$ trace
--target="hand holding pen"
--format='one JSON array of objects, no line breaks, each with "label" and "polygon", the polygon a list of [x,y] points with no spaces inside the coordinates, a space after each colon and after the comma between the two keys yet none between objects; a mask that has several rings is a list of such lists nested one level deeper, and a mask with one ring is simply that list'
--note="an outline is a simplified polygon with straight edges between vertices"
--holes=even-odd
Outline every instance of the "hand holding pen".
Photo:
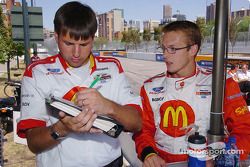
[{"label": "hand holding pen", "polygon": [[106,115],[111,111],[112,103],[112,102],[103,96],[97,89],[93,89],[93,88],[99,80],[100,82],[100,77],[97,77],[88,88],[81,90],[77,93],[77,105],[81,107],[83,106],[88,110],[90,110],[98,114],[99,115]]},{"label": "hand holding pen", "polygon": [[76,101],[78,106],[83,106],[86,108],[95,112],[104,114],[106,114],[102,112],[104,111],[103,109],[107,107],[107,105],[109,102],[109,100],[104,97],[99,93],[97,89],[93,89],[93,88],[100,80],[100,76],[96,76],[94,80],[90,85],[89,88],[81,89],[77,94],[77,96]]}]

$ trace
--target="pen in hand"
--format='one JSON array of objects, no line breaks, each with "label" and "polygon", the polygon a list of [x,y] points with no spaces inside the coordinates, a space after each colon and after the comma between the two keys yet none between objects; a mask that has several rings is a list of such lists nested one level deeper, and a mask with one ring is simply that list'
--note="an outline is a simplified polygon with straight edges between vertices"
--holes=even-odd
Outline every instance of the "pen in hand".
[{"label": "pen in hand", "polygon": [[89,87],[89,88],[93,88],[96,83],[100,80],[100,76],[98,74],[96,77]]}]

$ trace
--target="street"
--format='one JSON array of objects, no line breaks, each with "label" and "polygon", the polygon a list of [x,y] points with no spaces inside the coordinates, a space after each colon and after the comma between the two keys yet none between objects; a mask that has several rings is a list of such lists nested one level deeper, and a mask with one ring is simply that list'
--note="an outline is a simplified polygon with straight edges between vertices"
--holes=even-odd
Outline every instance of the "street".
[{"label": "street", "polygon": [[135,93],[139,94],[140,88],[145,80],[146,80],[158,74],[166,71],[166,66],[164,62],[148,61],[132,59],[122,58],[116,58],[119,59],[122,65],[126,75],[127,76],[130,83],[134,92]]}]

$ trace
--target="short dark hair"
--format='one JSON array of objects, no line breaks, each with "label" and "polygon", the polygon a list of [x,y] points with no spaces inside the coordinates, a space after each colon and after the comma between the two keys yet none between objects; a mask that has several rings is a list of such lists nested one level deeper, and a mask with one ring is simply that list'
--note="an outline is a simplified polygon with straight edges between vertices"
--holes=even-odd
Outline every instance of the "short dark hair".
[{"label": "short dark hair", "polygon": [[200,30],[198,26],[194,23],[190,21],[175,21],[168,24],[163,27],[162,32],[165,33],[173,31],[179,31],[183,32],[186,36],[188,41],[188,45],[197,44],[198,46],[198,50],[200,49],[201,43],[201,39],[202,39]]},{"label": "short dark hair", "polygon": [[97,24],[96,15],[95,13],[89,6],[76,1],[72,1],[64,4],[58,9],[55,15],[54,22],[54,28],[55,32],[59,35],[65,35],[69,32],[70,37],[75,39],[76,40],[82,39],[86,40],[90,37],[94,37],[97,30]]}]

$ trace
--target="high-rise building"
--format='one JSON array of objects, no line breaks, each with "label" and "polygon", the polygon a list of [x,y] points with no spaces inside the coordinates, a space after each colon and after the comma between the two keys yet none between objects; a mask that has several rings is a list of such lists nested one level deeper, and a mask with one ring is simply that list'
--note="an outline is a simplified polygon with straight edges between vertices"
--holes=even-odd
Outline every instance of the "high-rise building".
[{"label": "high-rise building", "polygon": [[[206,21],[208,22],[214,20],[215,20],[215,11],[216,7],[215,3],[211,3],[208,7],[207,5],[206,17]],[[250,9],[241,8],[243,9],[236,11],[232,11],[231,14],[231,18],[241,18],[246,16],[250,16]]]},{"label": "high-rise building", "polygon": [[137,30],[141,31],[140,30],[140,21],[136,20],[129,20],[128,27],[129,28]]},{"label": "high-rise building", "polygon": [[112,10],[111,11],[111,12],[113,16],[113,23],[112,27],[113,29],[112,36],[112,40],[113,38],[117,39],[121,39],[122,37],[122,33],[124,30],[124,10],[122,9],[114,9]]},{"label": "high-rise building", "polygon": [[170,20],[172,16],[172,7],[169,5],[163,5],[163,22],[168,22],[168,20]]},{"label": "high-rise building", "polygon": [[112,11],[109,12],[108,11],[106,17],[107,15],[107,24],[106,22],[107,30],[107,36],[109,41],[112,41],[113,40],[114,30],[114,25],[113,27],[114,23],[114,15]]},{"label": "high-rise building", "polygon": [[206,22],[212,21],[215,20],[215,12],[216,8],[215,3],[216,2],[212,3],[208,6],[207,5],[206,12]]},{"label": "high-rise building", "polygon": [[99,14],[97,15],[98,25],[98,35],[96,36],[100,37],[103,37],[108,39],[108,26],[109,18],[107,16],[108,14],[106,13],[102,13],[104,14]]},{"label": "high-rise building", "polygon": [[122,33],[124,29],[124,13],[123,9],[114,9],[106,13],[97,15],[98,21],[98,36],[100,37],[104,37],[111,41],[115,38],[120,38]]}]

